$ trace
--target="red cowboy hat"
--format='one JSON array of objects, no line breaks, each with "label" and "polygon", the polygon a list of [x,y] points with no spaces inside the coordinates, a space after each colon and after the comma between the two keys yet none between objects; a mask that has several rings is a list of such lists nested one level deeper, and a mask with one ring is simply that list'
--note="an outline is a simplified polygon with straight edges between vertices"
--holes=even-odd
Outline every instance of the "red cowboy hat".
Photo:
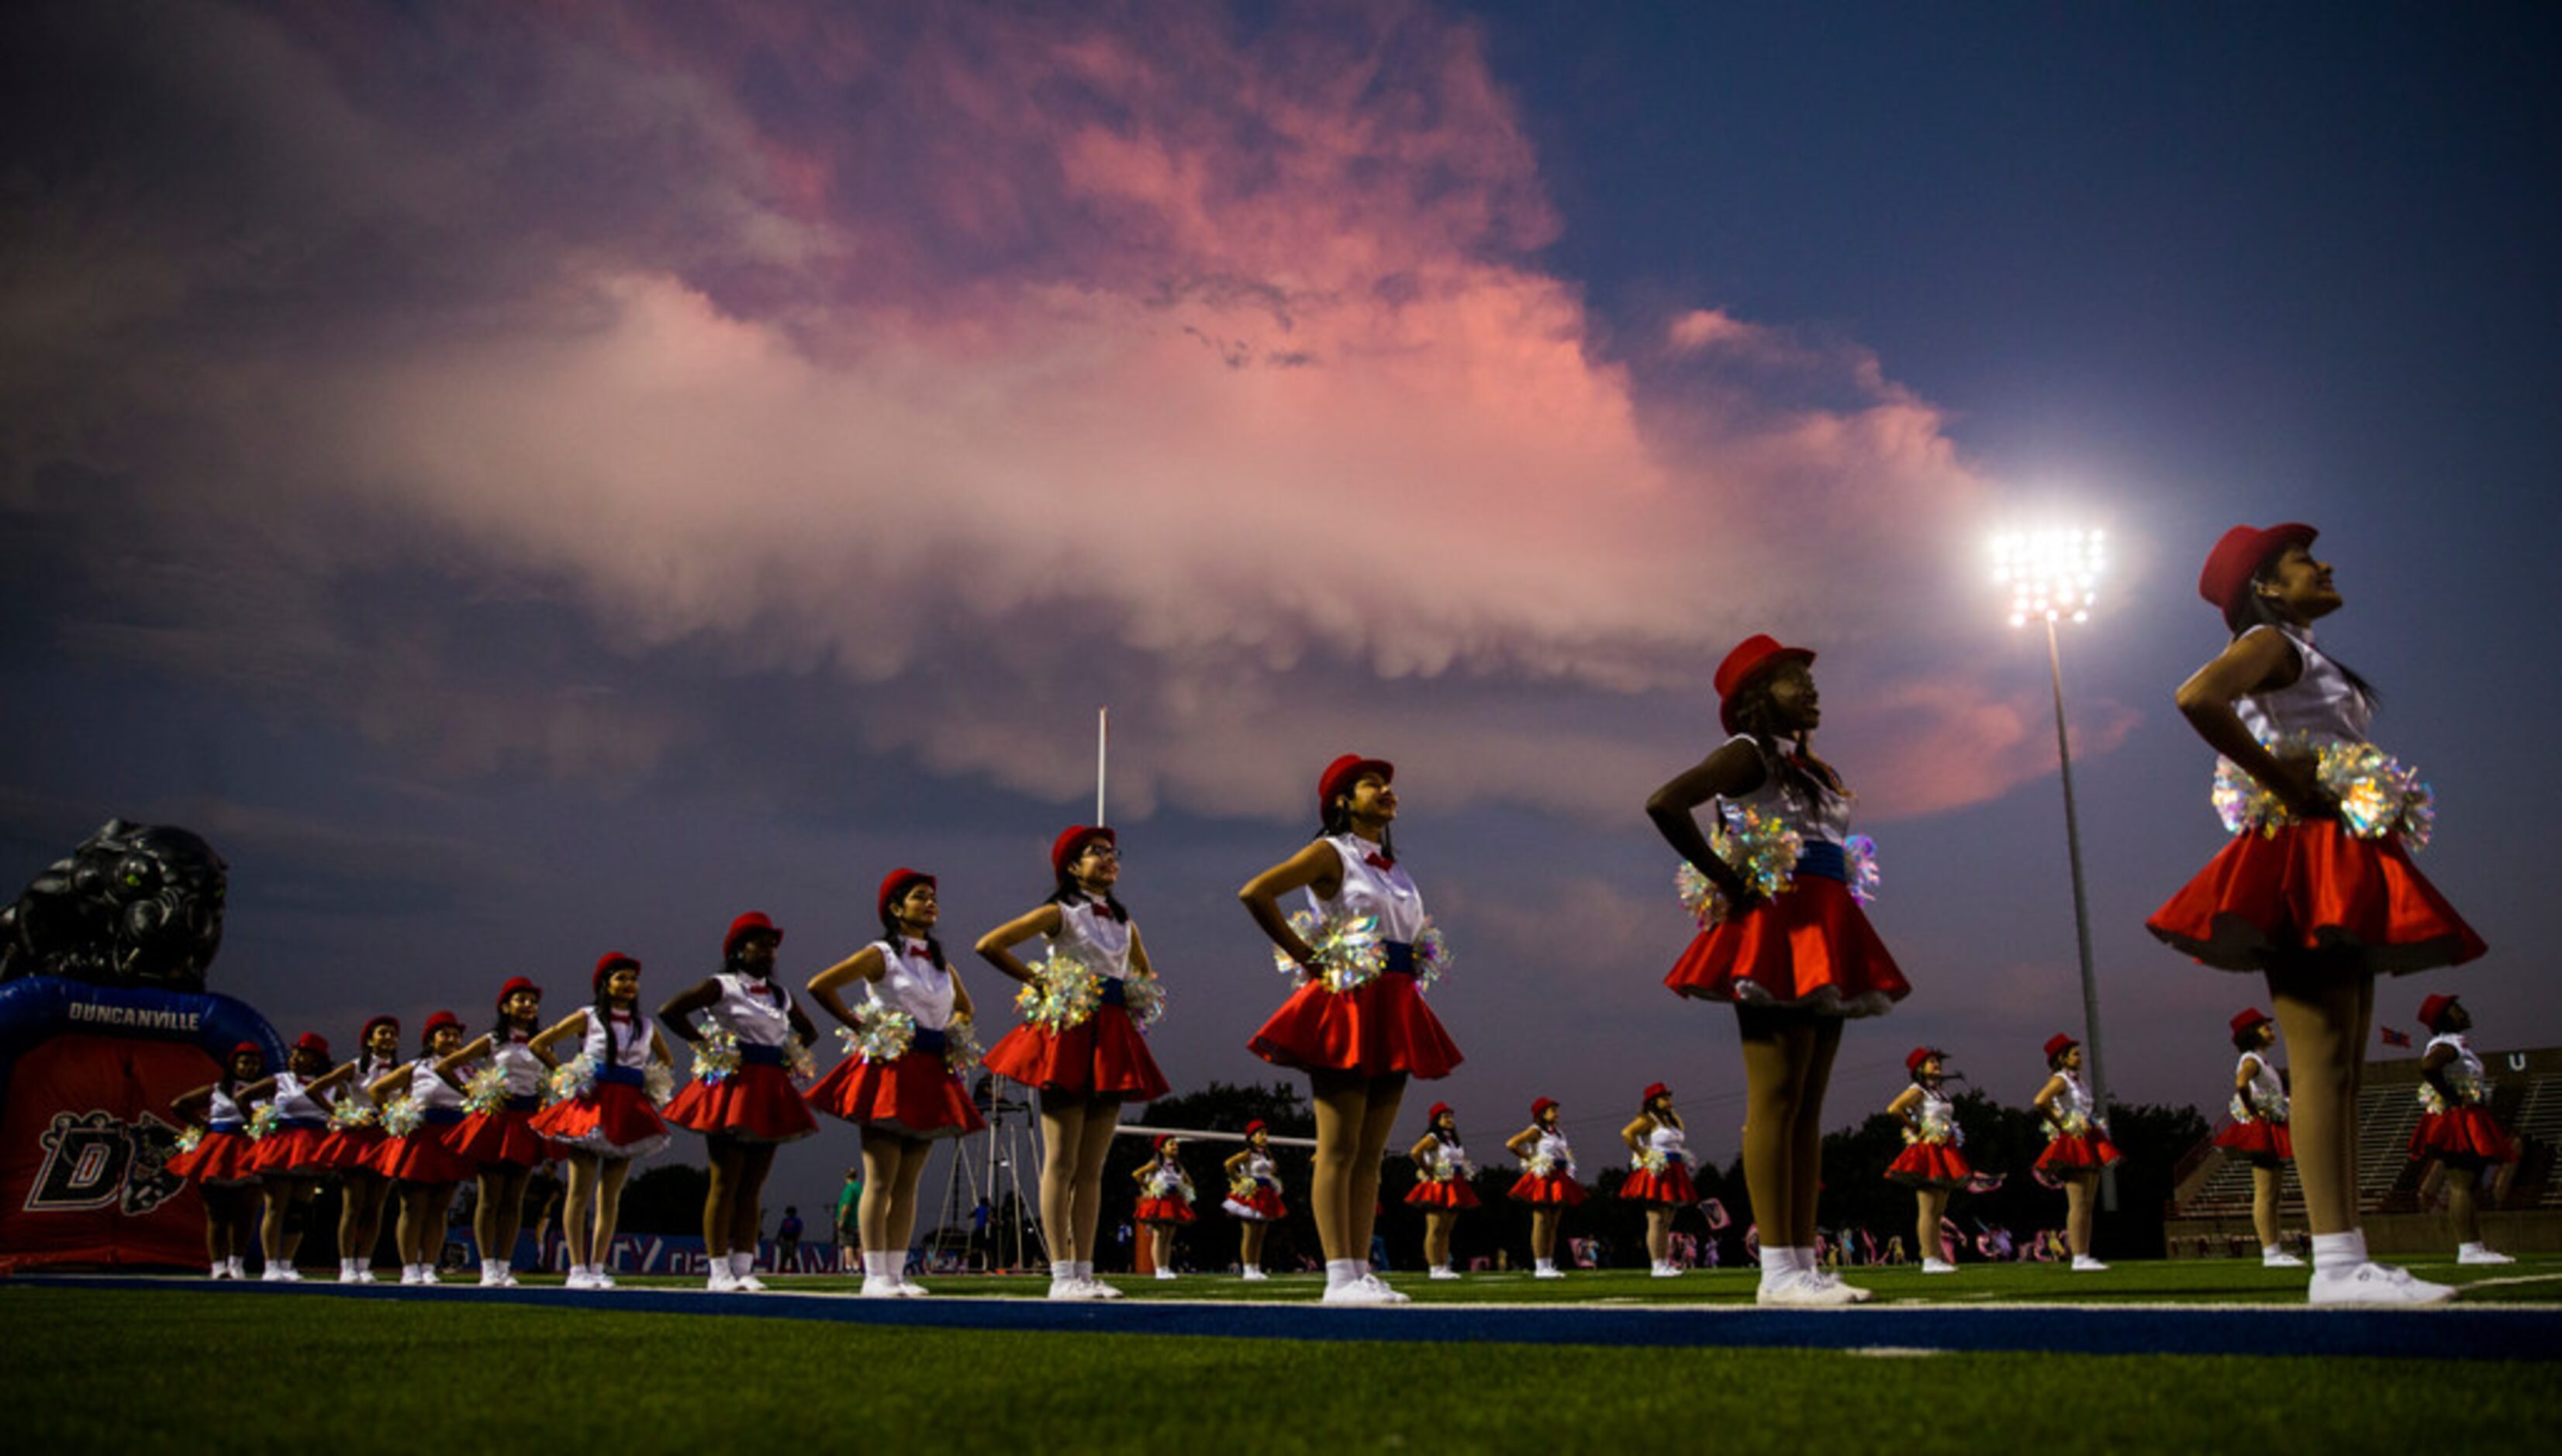
[{"label": "red cowboy hat", "polygon": [[1117,845],[1117,833],[1109,827],[1097,826],[1071,825],[1057,836],[1049,853],[1054,874],[1064,874],[1067,865],[1075,861],[1090,842],[1096,839]]},{"label": "red cowboy hat", "polygon": [[266,1060],[264,1049],[255,1042],[245,1040],[235,1044],[227,1060],[236,1059],[245,1053],[257,1057],[263,1066]]},{"label": "red cowboy hat", "polygon": [[2066,1050],[2080,1044],[2078,1040],[2065,1033],[2057,1033],[2045,1042],[2045,1054],[2050,1064]]},{"label": "red cowboy hat", "polygon": [[1811,663],[1817,655],[1810,649],[1785,646],[1769,636],[1757,634],[1746,638],[1732,649],[1716,670],[1713,683],[1720,697],[1720,722],[1731,733],[1740,731],[1733,715],[1734,700],[1740,691],[1762,673],[1790,661]]},{"label": "red cowboy hat", "polygon": [[607,952],[597,963],[592,978],[592,988],[600,993],[608,977],[617,969],[629,967],[637,973],[641,969],[640,961],[628,954],[620,952]]},{"label": "red cowboy hat", "polygon": [[1384,781],[1392,781],[1394,771],[1392,763],[1382,760],[1365,758],[1355,754],[1345,754],[1334,760],[1321,775],[1318,787],[1318,800],[1321,813],[1338,796],[1349,792],[1364,774],[1375,773]]},{"label": "red cowboy hat", "polygon": [[1454,1114],[1454,1110],[1449,1104],[1442,1102],[1435,1102],[1427,1112],[1427,1124],[1436,1123],[1444,1114]]},{"label": "red cowboy hat", "polygon": [[1154,1139],[1153,1147],[1157,1153],[1162,1154],[1177,1145],[1179,1140],[1174,1134],[1162,1134]]},{"label": "red cowboy hat", "polygon": [[1662,1082],[1656,1082],[1648,1085],[1641,1095],[1641,1103],[1650,1103],[1658,1097],[1669,1096],[1670,1088]]},{"label": "red cowboy hat", "polygon": [[1256,1133],[1267,1131],[1264,1120],[1256,1119],[1248,1122],[1243,1131],[1245,1136],[1250,1137]]},{"label": "red cowboy hat", "polygon": [[371,1042],[373,1031],[379,1026],[389,1025],[397,1034],[401,1024],[397,1017],[389,1015],[378,1015],[365,1022],[360,1032],[359,1042],[362,1044]]},{"label": "red cowboy hat", "polygon": [[326,1061],[330,1056],[330,1048],[327,1039],[322,1035],[314,1031],[305,1031],[294,1041],[293,1050],[298,1051],[308,1050],[315,1052]]},{"label": "red cowboy hat", "polygon": [[760,933],[770,935],[779,944],[783,937],[783,931],[776,926],[765,912],[751,911],[737,916],[728,928],[723,941],[724,960],[735,954],[738,945],[747,935]]},{"label": "red cowboy hat", "polygon": [[2317,536],[2316,528],[2300,522],[2281,524],[2265,528],[2237,525],[2226,532],[2210,552],[2199,577],[2199,592],[2202,598],[2221,612],[2229,612],[2255,576],[2272,557],[2292,545],[2309,545]]},{"label": "red cowboy hat", "polygon": [[1559,1104],[1554,1099],[1542,1095],[1532,1103],[1531,1115],[1535,1121],[1539,1120],[1546,1111],[1556,1108]]},{"label": "red cowboy hat", "polygon": [[2455,996],[2443,994],[2434,994],[2423,1001],[2419,1009],[2419,1019],[2425,1025],[2434,1028],[2439,1017],[2456,1004],[2459,999]]},{"label": "red cowboy hat", "polygon": [[501,1006],[511,997],[520,992],[530,992],[539,1000],[543,994],[541,988],[524,976],[516,976],[509,979],[500,989],[493,1004]]},{"label": "red cowboy hat", "polygon": [[1914,1048],[1904,1060],[1909,1073],[1918,1072],[1923,1062],[1932,1058],[1945,1058],[1946,1054],[1942,1049],[1926,1046]]},{"label": "red cowboy hat", "polygon": [[2234,1015],[2229,1022],[2231,1032],[2237,1036],[2259,1025],[2269,1022],[2273,1018],[2255,1007],[2249,1007]]},{"label": "red cowboy hat", "polygon": [[876,914],[885,921],[888,917],[891,905],[919,883],[933,888],[937,883],[935,876],[907,867],[892,869],[881,881],[876,900]]},{"label": "red cowboy hat", "polygon": [[439,1010],[431,1015],[423,1026],[422,1034],[423,1042],[432,1040],[438,1030],[450,1028],[458,1031],[462,1030],[462,1021],[453,1010]]}]

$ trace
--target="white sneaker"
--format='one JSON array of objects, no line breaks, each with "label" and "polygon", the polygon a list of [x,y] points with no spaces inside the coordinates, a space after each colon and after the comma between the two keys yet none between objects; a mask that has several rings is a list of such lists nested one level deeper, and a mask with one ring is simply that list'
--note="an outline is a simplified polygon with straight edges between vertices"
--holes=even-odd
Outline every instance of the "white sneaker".
[{"label": "white sneaker", "polygon": [[374,1269],[369,1265],[359,1267],[356,1271],[355,1282],[369,1285],[379,1282]]},{"label": "white sneaker", "polygon": [[260,1282],[284,1282],[286,1272],[281,1266],[272,1264],[265,1266],[260,1277]]},{"label": "white sneaker", "polygon": [[930,1289],[908,1280],[903,1274],[897,1279],[896,1292],[900,1298],[923,1298],[930,1297],[932,1293]]},{"label": "white sneaker", "polygon": [[1330,1286],[1323,1295],[1321,1303],[1330,1306],[1381,1306],[1397,1301],[1386,1297],[1394,1293],[1366,1280],[1356,1279],[1343,1284]]},{"label": "white sneaker", "polygon": [[1756,1293],[1756,1305],[1810,1308],[1841,1308],[1861,1302],[1867,1297],[1867,1292],[1824,1277],[1821,1270],[1801,1270],[1773,1284],[1764,1283]]},{"label": "white sneaker", "polygon": [[866,1275],[859,1293],[860,1298],[896,1298],[901,1296],[901,1285],[896,1277],[876,1275]]},{"label": "white sneaker", "polygon": [[2074,1255],[2070,1268],[2075,1272],[2106,1272],[2109,1266],[2094,1257],[2087,1255]]},{"label": "white sneaker", "polygon": [[1268,1276],[1261,1268],[1249,1266],[1243,1269],[1240,1276],[1243,1281],[1250,1282],[1262,1282],[1268,1280]]},{"label": "white sneaker", "polygon": [[502,1266],[498,1274],[496,1285],[501,1288],[520,1288],[520,1282],[512,1268]]},{"label": "white sneaker", "polygon": [[442,1281],[434,1265],[421,1265],[419,1272],[418,1283],[423,1286],[433,1286],[440,1285]]},{"label": "white sneaker", "polygon": [[1052,1301],[1093,1301],[1100,1297],[1091,1283],[1081,1279],[1061,1277],[1052,1280],[1046,1298]]},{"label": "white sneaker", "polygon": [[596,1287],[594,1279],[583,1266],[573,1267],[566,1277],[563,1288],[575,1291],[592,1289]]},{"label": "white sneaker", "polygon": [[1958,1267],[1950,1261],[1925,1257],[1920,1267],[1922,1274],[1949,1274],[1958,1272]]},{"label": "white sneaker", "polygon": [[1083,1276],[1082,1280],[1093,1292],[1093,1297],[1102,1300],[1117,1300],[1125,1297],[1124,1292],[1111,1284],[1095,1276]]},{"label": "white sneaker", "polygon": [[1456,1270],[1448,1266],[1440,1266],[1430,1269],[1428,1277],[1433,1280],[1457,1280],[1462,1277]]},{"label": "white sneaker", "polygon": [[760,1293],[767,1292],[768,1286],[753,1274],[733,1275],[733,1291],[744,1293]]},{"label": "white sneaker", "polygon": [[2309,1283],[2308,1305],[2332,1307],[2435,1305],[2455,1299],[2458,1292],[2454,1287],[2419,1280],[2400,1267],[2367,1262],[2345,1271],[2316,1271]]},{"label": "white sneaker", "polygon": [[1850,1303],[1867,1303],[1873,1298],[1873,1292],[1865,1288],[1847,1284],[1834,1269],[1818,1266],[1806,1271],[1807,1275],[1829,1288],[1846,1291]]},{"label": "white sneaker", "polygon": [[1179,1276],[1177,1272],[1168,1268],[1160,1267],[1155,1271],[1154,1278],[1161,1280],[1176,1280]]},{"label": "white sneaker", "polygon": [[1364,1273],[1359,1282],[1371,1288],[1380,1296],[1380,1302],[1388,1304],[1401,1304],[1410,1302],[1410,1297],[1394,1289],[1374,1273]]},{"label": "white sneaker", "polygon": [[400,1282],[404,1286],[415,1286],[421,1283],[418,1266],[412,1265],[404,1265],[402,1272]]},{"label": "white sneaker", "polygon": [[726,1261],[713,1263],[707,1274],[706,1289],[714,1293],[738,1293],[738,1282],[727,1266]]},{"label": "white sneaker", "polygon": [[1650,1277],[1657,1278],[1669,1278],[1680,1277],[1685,1271],[1671,1263],[1661,1263],[1653,1266],[1650,1271]]},{"label": "white sneaker", "polygon": [[1553,1266],[1535,1268],[1532,1277],[1536,1279],[1561,1279],[1565,1277],[1565,1272]]},{"label": "white sneaker", "polygon": [[2512,1257],[2489,1248],[2483,1244],[2477,1242],[2462,1245],[2459,1250],[2458,1261],[2460,1265],[2505,1265],[2515,1262]]},{"label": "white sneaker", "polygon": [[494,1288],[503,1286],[503,1270],[492,1266],[482,1266],[478,1280],[478,1288]]},{"label": "white sneaker", "polygon": [[2305,1266],[2305,1261],[2300,1257],[2281,1251],[2270,1251],[2263,1254],[2263,1267],[2268,1268],[2300,1268]]}]

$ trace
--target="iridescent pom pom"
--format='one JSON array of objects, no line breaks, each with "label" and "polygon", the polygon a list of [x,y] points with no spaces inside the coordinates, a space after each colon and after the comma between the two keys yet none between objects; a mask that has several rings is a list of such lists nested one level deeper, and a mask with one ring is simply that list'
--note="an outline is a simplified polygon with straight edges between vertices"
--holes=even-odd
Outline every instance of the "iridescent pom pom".
[{"label": "iridescent pom pom", "polygon": [[382,1115],[382,1127],[389,1136],[406,1137],[419,1130],[425,1120],[425,1109],[414,1097],[404,1094],[395,1097],[385,1106]]},{"label": "iridescent pom pom", "polygon": [[1016,1006],[1024,1020],[1054,1034],[1063,1033],[1090,1018],[1101,1003],[1101,976],[1091,968],[1054,950],[1032,969],[1034,978],[1016,994]]},{"label": "iridescent pom pom", "polygon": [[466,1112],[477,1114],[493,1113],[502,1109],[508,1096],[507,1072],[503,1067],[491,1063],[469,1074],[464,1085],[463,1107]]},{"label": "iridescent pom pom", "polygon": [[837,1034],[847,1053],[872,1064],[886,1064],[904,1056],[912,1045],[916,1028],[913,1016],[884,1002],[868,1001],[855,1007],[854,1026],[839,1028]]},{"label": "iridescent pom pom", "polygon": [[329,1118],[330,1127],[339,1130],[351,1130],[377,1125],[380,1119],[380,1110],[369,1097],[358,1092],[343,1097],[332,1105]]},{"label": "iridescent pom pom", "polygon": [[666,1062],[652,1059],[645,1067],[643,1073],[643,1091],[654,1105],[662,1108],[672,1099],[675,1089],[673,1070]]},{"label": "iridescent pom pom", "polygon": [[964,1076],[980,1062],[984,1051],[976,1037],[974,1020],[965,1014],[953,1018],[946,1028],[946,1046],[944,1054],[947,1070],[956,1076]]},{"label": "iridescent pom pom", "polygon": [[258,1107],[248,1121],[247,1136],[254,1141],[262,1139],[274,1131],[281,1116],[274,1102]]},{"label": "iridescent pom pom", "polygon": [[553,1104],[592,1095],[597,1081],[598,1063],[592,1055],[584,1054],[553,1069],[547,1080],[547,1100]]},{"label": "iridescent pom pom", "polygon": [[181,1155],[193,1152],[201,1143],[206,1135],[205,1129],[199,1126],[191,1125],[180,1131],[175,1141],[175,1153]]},{"label": "iridescent pom pom", "polygon": [[[1711,848],[1752,891],[1773,898],[1793,887],[1796,863],[1803,849],[1803,837],[1780,820],[1746,810],[1728,818],[1710,836]],[[1676,890],[1682,904],[1703,930],[1714,928],[1733,913],[1723,891],[1696,867],[1685,861],[1676,872]],[[1875,880],[1873,841],[1866,848],[1870,861],[1867,873],[1872,888]]]},{"label": "iridescent pom pom", "polygon": [[2288,1123],[2290,1111],[2289,1100],[2283,1092],[2273,1099],[2266,1099],[2256,1113],[2250,1102],[2237,1091],[2231,1099],[2228,1111],[2235,1122],[2244,1124],[2265,1121],[2275,1124]]},{"label": "iridescent pom pom", "polygon": [[1135,972],[1123,980],[1125,1008],[1141,1032],[1148,1032],[1165,1013],[1167,995],[1159,978],[1154,975]]},{"label": "iridescent pom pom", "polygon": [[[1290,916],[1289,926],[1311,947],[1325,987],[1336,994],[1353,991],[1383,974],[1386,953],[1377,936],[1377,918],[1372,914],[1358,914],[1324,925],[1309,911],[1299,911]],[[1276,971],[1303,983],[1309,979],[1303,967],[1277,946],[1273,950]]]},{"label": "iridescent pom pom", "polygon": [[1449,949],[1446,938],[1427,916],[1412,943],[1413,968],[1418,994],[1428,993],[1455,964],[1455,954]]},{"label": "iridescent pom pom", "polygon": [[695,1080],[710,1085],[717,1085],[736,1073],[742,1061],[738,1040],[734,1032],[715,1028],[705,1033],[695,1042],[692,1072]]},{"label": "iridescent pom pom", "polygon": [[[2425,848],[2434,830],[2434,793],[2416,773],[2369,743],[2315,742],[2302,733],[2264,744],[2281,758],[2312,758],[2316,781],[2338,801],[2340,822],[2352,835],[2366,839],[2397,835],[2413,851]],[[2297,819],[2288,808],[2254,778],[2228,760],[2219,757],[2211,800],[2229,833],[2253,830],[2272,835]]]},{"label": "iridescent pom pom", "polygon": [[819,1074],[814,1052],[808,1043],[796,1035],[789,1037],[784,1050],[784,1063],[787,1074],[796,1085],[806,1087],[816,1080]]},{"label": "iridescent pom pom", "polygon": [[1876,844],[1870,836],[1853,834],[1844,841],[1847,887],[1857,903],[1865,906],[1876,901],[1881,881]]},{"label": "iridescent pom pom", "polygon": [[1660,1177],[1667,1173],[1669,1165],[1668,1159],[1661,1151],[1646,1147],[1634,1153],[1631,1159],[1633,1170]]}]

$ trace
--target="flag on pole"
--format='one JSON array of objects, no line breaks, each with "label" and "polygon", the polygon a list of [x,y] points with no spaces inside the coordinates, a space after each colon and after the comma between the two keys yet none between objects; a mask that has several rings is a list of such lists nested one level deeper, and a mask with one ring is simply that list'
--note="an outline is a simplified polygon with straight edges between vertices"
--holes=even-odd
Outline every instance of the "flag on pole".
[{"label": "flag on pole", "polygon": [[2410,1034],[2388,1026],[2380,1026],[2379,1031],[2382,1044],[2391,1047],[2410,1048],[2414,1043]]}]

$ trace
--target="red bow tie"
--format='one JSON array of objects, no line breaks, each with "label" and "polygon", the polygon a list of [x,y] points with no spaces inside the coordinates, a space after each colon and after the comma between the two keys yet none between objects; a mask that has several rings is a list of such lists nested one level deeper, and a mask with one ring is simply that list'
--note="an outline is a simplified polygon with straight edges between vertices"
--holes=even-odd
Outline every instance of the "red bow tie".
[{"label": "red bow tie", "polygon": [[1371,866],[1383,870],[1393,869],[1394,859],[1382,856],[1379,852],[1372,851],[1366,855],[1366,862]]},{"label": "red bow tie", "polygon": [[1101,902],[1089,902],[1089,909],[1094,915],[1108,919],[1113,918],[1111,909],[1107,903]]}]

